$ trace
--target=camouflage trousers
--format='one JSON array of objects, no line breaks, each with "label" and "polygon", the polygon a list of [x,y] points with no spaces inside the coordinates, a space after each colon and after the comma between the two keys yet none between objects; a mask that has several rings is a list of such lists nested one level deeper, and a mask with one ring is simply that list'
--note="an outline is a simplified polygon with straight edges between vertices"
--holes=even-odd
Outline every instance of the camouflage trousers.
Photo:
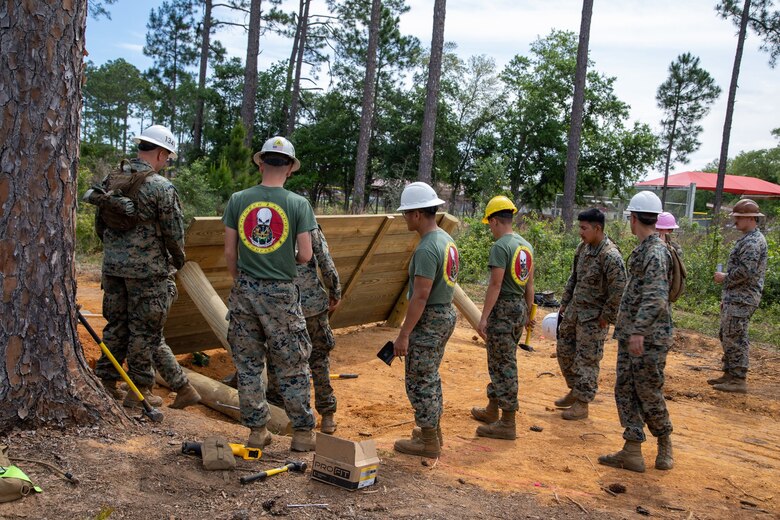
[{"label": "camouflage trousers", "polygon": [[405,384],[407,396],[414,410],[416,423],[419,427],[436,427],[443,412],[443,399],[439,369],[444,353],[446,344],[454,329],[456,320],[455,310],[450,303],[426,306],[421,317],[410,334],[409,347],[405,361]]},{"label": "camouflage trousers", "polygon": [[241,421],[247,427],[263,427],[268,421],[270,412],[266,398],[263,374],[267,359],[273,368],[285,409],[295,430],[312,430],[316,422],[310,407],[310,390],[308,361],[311,351],[311,345],[300,306],[298,289],[292,281],[257,280],[241,272],[232,289],[228,300],[229,316],[228,341],[232,350],[232,357],[237,371]]},{"label": "camouflage trousers", "polygon": [[[122,316],[127,316],[128,303],[127,290],[129,286],[118,281],[136,280],[114,277],[108,282],[105,276],[103,280],[104,295],[103,314],[109,322],[104,329],[104,340],[109,349],[120,364],[127,359],[129,368],[128,375],[135,384],[141,386],[152,386],[145,383],[149,377],[136,378],[137,371],[132,368],[138,363],[130,359],[128,349],[119,347],[124,343],[114,341],[117,331],[123,333],[125,329]],[[154,368],[175,392],[187,384],[188,380],[175,356],[165,341],[161,330],[159,343],[153,347],[145,346],[151,355],[151,364],[148,368],[152,382],[154,381]],[[95,372],[101,379],[110,380],[117,380],[119,376],[107,356],[101,356],[97,363]],[[166,294],[166,303],[163,320],[167,318],[168,310],[178,297],[178,292],[172,275],[165,280]],[[108,315],[119,318],[115,320],[109,320]],[[117,345],[115,350],[112,344]]]},{"label": "camouflage trousers", "polygon": [[757,308],[753,306],[733,304],[723,304],[721,311],[721,319],[719,335],[724,353],[722,359],[723,371],[733,377],[746,380],[749,366],[749,341],[748,330],[749,320]]},{"label": "camouflage trousers", "polygon": [[518,387],[517,346],[523,333],[523,326],[527,320],[527,305],[522,297],[507,299],[498,299],[488,318],[486,332],[487,339],[486,344],[488,367],[490,382],[487,386],[487,397],[492,400],[497,400],[500,410],[517,411],[519,407],[518,402]]},{"label": "camouflage trousers", "polygon": [[[336,413],[337,407],[337,400],[330,382],[329,352],[335,347],[335,340],[328,321],[327,311],[320,314],[306,318],[306,326],[312,345],[311,354],[308,361],[314,385],[315,399],[315,408],[320,415]],[[272,366],[268,362],[267,402],[283,408],[283,397],[279,394],[277,378]]]},{"label": "camouflage trousers", "polygon": [[653,436],[658,437],[671,434],[673,430],[663,394],[664,372],[668,350],[668,346],[658,346],[645,343],[643,356],[634,356],[628,352],[628,341],[618,340],[618,347],[615,390],[615,399],[621,424],[625,429],[623,436],[624,440],[645,442],[644,424],[647,424],[649,430]]},{"label": "camouflage trousers", "polygon": [[561,371],[572,394],[580,401],[592,402],[597,392],[600,363],[604,352],[603,348],[608,329],[600,327],[598,317],[583,322],[578,317],[576,309],[567,309],[563,316],[558,334],[557,345],[557,358]]}]

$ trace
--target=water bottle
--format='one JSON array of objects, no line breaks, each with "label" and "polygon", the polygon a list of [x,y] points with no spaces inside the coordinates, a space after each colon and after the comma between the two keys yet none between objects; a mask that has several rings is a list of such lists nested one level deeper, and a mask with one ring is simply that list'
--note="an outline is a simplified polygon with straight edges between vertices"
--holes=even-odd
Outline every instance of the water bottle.
[{"label": "water bottle", "polygon": [[722,263],[718,263],[716,267],[716,272],[722,272],[723,267]]}]

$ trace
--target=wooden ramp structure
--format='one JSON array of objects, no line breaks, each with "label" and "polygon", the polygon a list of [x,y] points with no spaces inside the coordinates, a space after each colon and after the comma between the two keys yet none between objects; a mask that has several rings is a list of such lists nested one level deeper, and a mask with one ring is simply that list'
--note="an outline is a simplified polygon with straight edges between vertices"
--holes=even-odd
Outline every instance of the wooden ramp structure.
[{"label": "wooden ramp structure", "polygon": [[[404,317],[407,301],[408,266],[419,239],[418,235],[407,230],[404,217],[397,215],[345,215],[316,217],[326,238],[342,284],[342,302],[329,318],[333,329],[362,324],[386,321],[389,326],[399,326]],[[233,282],[227,270],[224,254],[224,226],[219,217],[196,217],[186,232],[186,247],[187,263],[177,274],[180,297],[170,310],[164,333],[166,340],[176,355],[221,347],[229,349],[227,342],[227,308],[225,304]],[[479,319],[479,311],[457,285],[455,304],[475,327]],[[436,220],[441,228],[452,234],[459,221],[449,214],[439,213]]]}]

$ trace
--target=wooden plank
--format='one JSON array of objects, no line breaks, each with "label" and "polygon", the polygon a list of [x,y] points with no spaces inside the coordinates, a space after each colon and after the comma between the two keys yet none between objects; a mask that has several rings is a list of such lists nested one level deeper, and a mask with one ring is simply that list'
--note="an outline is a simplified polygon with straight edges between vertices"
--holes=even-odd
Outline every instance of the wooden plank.
[{"label": "wooden plank", "polygon": [[[368,263],[372,258],[375,252],[381,243],[386,232],[395,219],[391,216],[387,216],[377,231],[349,280],[345,285],[342,292],[342,300],[347,301],[360,279],[360,278]],[[332,315],[337,315],[340,309],[336,308]]]},{"label": "wooden plank", "polygon": [[197,263],[189,261],[176,273],[177,280],[181,283],[207,323],[224,348],[231,353],[230,345],[227,340],[228,328],[228,321],[226,317],[228,309],[224,302],[214,289]]}]

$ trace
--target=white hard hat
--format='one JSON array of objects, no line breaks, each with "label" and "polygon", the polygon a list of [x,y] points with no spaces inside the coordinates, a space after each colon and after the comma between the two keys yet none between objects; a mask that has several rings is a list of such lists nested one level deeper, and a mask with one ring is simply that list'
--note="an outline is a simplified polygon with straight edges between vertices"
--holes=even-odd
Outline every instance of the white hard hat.
[{"label": "white hard hat", "polygon": [[260,151],[254,154],[253,159],[255,163],[259,166],[261,161],[261,157],[266,153],[274,153],[287,156],[293,159],[294,163],[291,171],[293,172],[298,171],[301,165],[300,161],[296,158],[293,144],[283,136],[275,136],[265,141]]},{"label": "white hard hat", "polygon": [[659,214],[663,212],[662,203],[659,197],[654,193],[650,191],[640,191],[632,197],[626,210],[630,212],[644,213]]},{"label": "white hard hat", "polygon": [[144,130],[139,136],[133,138],[133,142],[137,144],[142,141],[148,142],[163,148],[170,152],[170,158],[175,159],[177,158],[177,143],[172,133],[167,127],[160,125],[153,125]]},{"label": "white hard hat", "polygon": [[404,188],[401,197],[401,204],[396,211],[401,211],[425,208],[439,206],[447,203],[440,199],[432,187],[423,182],[413,182]]},{"label": "white hard hat", "polygon": [[542,322],[542,335],[546,338],[556,340],[557,336],[558,312],[548,313],[543,319]]}]

